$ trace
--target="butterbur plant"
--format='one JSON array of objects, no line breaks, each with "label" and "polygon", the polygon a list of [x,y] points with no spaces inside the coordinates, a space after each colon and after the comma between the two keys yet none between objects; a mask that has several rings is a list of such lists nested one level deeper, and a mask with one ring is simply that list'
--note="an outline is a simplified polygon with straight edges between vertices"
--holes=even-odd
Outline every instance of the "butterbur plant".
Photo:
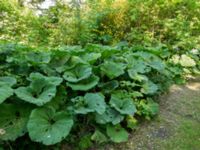
[{"label": "butterbur plant", "polygon": [[[158,105],[155,101],[156,96],[165,90],[178,79],[182,79],[182,73],[183,67],[194,67],[185,62],[186,56],[181,56],[180,63],[173,63],[172,58],[167,58],[163,56],[162,50],[153,50],[146,48],[136,49],[135,47],[125,48],[89,44],[83,48],[79,47],[65,47],[53,48],[48,51],[43,51],[27,47],[23,47],[23,51],[13,46],[12,51],[6,56],[1,58],[0,73],[0,140],[4,142],[9,141],[15,141],[22,138],[45,145],[53,145],[65,141],[72,145],[81,139],[78,145],[83,149],[89,147],[93,143],[100,144],[109,141],[118,143],[127,141],[130,129],[134,129],[142,118],[150,119],[158,113]],[[8,45],[1,45],[0,53],[6,54]],[[195,65],[197,62],[193,53],[189,61]]]}]

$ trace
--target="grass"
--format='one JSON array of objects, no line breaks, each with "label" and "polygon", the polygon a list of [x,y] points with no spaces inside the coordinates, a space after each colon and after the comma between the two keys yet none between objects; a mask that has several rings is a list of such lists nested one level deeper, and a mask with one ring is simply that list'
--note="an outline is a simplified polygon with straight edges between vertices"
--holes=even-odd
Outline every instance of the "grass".
[{"label": "grass", "polygon": [[174,137],[170,138],[164,142],[162,143],[163,142],[159,143],[163,145],[163,149],[178,150],[199,150],[200,148],[200,122],[197,122],[189,120],[183,120],[182,124],[178,129],[176,132],[176,135]]}]

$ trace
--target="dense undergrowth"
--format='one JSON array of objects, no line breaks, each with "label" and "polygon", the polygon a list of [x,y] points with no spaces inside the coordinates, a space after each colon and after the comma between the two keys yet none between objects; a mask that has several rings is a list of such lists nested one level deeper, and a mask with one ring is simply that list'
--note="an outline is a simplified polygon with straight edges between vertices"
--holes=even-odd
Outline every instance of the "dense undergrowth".
[{"label": "dense undergrowth", "polygon": [[187,74],[200,74],[200,2],[195,0],[78,0],[71,0],[69,4],[63,0],[56,0],[54,5],[46,9],[41,9],[40,5],[44,0],[0,0],[0,145],[0,149],[64,149],[63,144],[72,149],[86,149],[94,144],[102,144],[110,141],[119,143],[126,141],[131,130],[135,129],[142,120],[150,119],[158,113],[158,97],[161,93],[166,92],[169,86],[175,83],[180,84],[185,83]]},{"label": "dense undergrowth", "polygon": [[[0,144],[6,149],[12,148],[15,149],[20,145],[20,149],[45,149],[46,147],[41,145],[52,145],[57,144],[51,148],[59,147],[62,141],[78,149],[86,149],[94,143],[101,144],[110,141],[118,143],[127,141],[129,132],[135,129],[138,123],[144,119],[151,119],[158,111],[158,105],[157,96],[161,93],[166,91],[172,83],[185,83],[185,75],[195,73],[199,73],[200,66],[199,57],[199,50],[194,50],[184,54],[176,54],[171,52],[165,47],[155,48],[149,47],[135,46],[129,47],[125,44],[120,44],[114,47],[91,44],[86,45],[84,48],[77,46],[67,46],[48,49],[38,48],[33,48],[21,45],[4,43],[0,45],[0,93]],[[30,141],[42,143],[43,144],[30,144]]]}]

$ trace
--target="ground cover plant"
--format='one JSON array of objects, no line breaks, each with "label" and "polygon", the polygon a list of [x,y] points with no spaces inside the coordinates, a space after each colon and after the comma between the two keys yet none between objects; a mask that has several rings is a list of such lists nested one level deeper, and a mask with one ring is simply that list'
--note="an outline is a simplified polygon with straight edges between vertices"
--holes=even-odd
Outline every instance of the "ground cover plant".
[{"label": "ground cover plant", "polygon": [[[199,60],[194,58],[199,58],[199,51],[185,55],[172,54],[165,48],[155,49],[142,47],[114,46],[116,47],[89,44],[83,48],[79,46],[69,46],[53,48],[49,50],[33,48],[16,44],[0,44],[1,63],[0,80],[0,90],[1,94],[0,99],[0,139],[6,149],[8,142],[22,139],[47,145],[54,145],[63,141],[73,144],[78,143],[77,149],[86,149],[94,143],[99,144],[109,141],[120,143],[128,140],[129,131],[134,130],[139,122],[144,119],[150,119],[158,113],[158,106],[157,95],[166,91],[171,84],[176,83],[185,83],[184,74],[195,72],[199,69]],[[16,145],[11,142],[13,147]]]},{"label": "ground cover plant", "polygon": [[[87,149],[92,146],[112,142],[119,143],[127,141],[130,132],[136,129],[140,122],[151,119],[158,113],[159,107],[158,96],[167,91],[172,84],[185,84],[188,75],[200,74],[200,2],[196,0],[81,0],[0,0],[0,149]],[[52,5],[42,9],[44,3],[52,1]]]}]

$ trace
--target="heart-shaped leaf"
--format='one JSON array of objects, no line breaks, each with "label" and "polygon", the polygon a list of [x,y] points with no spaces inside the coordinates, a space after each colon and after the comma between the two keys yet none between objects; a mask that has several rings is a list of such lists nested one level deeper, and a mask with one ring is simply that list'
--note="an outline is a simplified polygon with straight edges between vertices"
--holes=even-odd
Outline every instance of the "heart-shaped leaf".
[{"label": "heart-shaped leaf", "polygon": [[106,104],[104,98],[104,96],[100,93],[86,93],[84,97],[79,96],[74,99],[71,100],[75,103],[75,112],[78,114],[86,114],[90,112],[97,112],[98,114],[102,114],[104,113],[106,108]]},{"label": "heart-shaped leaf", "polygon": [[56,111],[52,108],[38,108],[34,110],[33,110],[30,116],[27,127],[28,129],[29,135],[32,140],[36,142],[41,142],[46,145],[52,145],[62,141],[69,133],[73,125],[73,121],[71,117],[65,112],[54,112]]},{"label": "heart-shaped leaf", "polygon": [[84,98],[86,102],[89,107],[94,109],[98,114],[102,114],[104,113],[106,108],[106,104],[104,98],[105,98],[104,95],[103,95],[100,93],[87,93],[84,97]]},{"label": "heart-shaped leaf", "polygon": [[123,74],[124,74],[125,65],[121,63],[116,63],[111,61],[107,61],[103,63],[101,67],[101,71],[107,76],[111,79],[115,78]]},{"label": "heart-shaped leaf", "polygon": [[115,125],[121,122],[124,118],[124,116],[123,116],[117,111],[107,106],[106,111],[102,114],[97,114],[95,115],[95,119],[97,123],[102,124],[111,123]]},{"label": "heart-shaped leaf", "polygon": [[77,56],[72,56],[66,59],[68,60],[65,62],[63,62],[65,63],[61,65],[56,67],[56,69],[55,67],[56,71],[60,73],[65,71],[68,70],[72,69],[78,65],[83,64],[88,64],[79,57]]},{"label": "heart-shaped leaf", "polygon": [[21,99],[27,102],[32,103],[36,105],[41,106],[50,101],[56,94],[56,87],[62,82],[62,78],[56,77],[46,77],[39,73],[32,73],[29,79],[31,82],[30,86],[26,87],[19,87],[19,88],[15,90],[16,95]]},{"label": "heart-shaped leaf", "polygon": [[130,97],[126,97],[122,94],[124,93],[119,92],[119,93],[112,94],[111,97],[109,104],[118,111],[122,114],[125,114],[132,115],[137,111],[132,99]]},{"label": "heart-shaped leaf", "polygon": [[90,66],[82,64],[78,65],[76,67],[66,71],[65,72],[63,76],[63,78],[69,82],[71,82],[75,83],[88,78],[92,73],[92,68]]},{"label": "heart-shaped leaf", "polygon": [[74,112],[77,114],[87,114],[91,112],[94,112],[95,110],[93,108],[89,107],[85,100],[83,96],[78,96],[70,100],[75,104],[73,107]]}]

